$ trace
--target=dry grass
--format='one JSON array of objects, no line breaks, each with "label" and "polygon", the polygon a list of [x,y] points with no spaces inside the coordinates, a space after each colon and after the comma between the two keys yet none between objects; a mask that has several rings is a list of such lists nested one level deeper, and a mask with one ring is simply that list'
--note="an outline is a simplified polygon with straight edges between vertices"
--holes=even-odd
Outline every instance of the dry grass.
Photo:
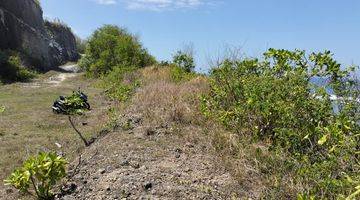
[{"label": "dry grass", "polygon": [[[62,83],[56,86],[47,84],[42,84],[51,77],[56,76],[59,72],[49,72],[33,83],[19,83],[0,86],[0,104],[5,106],[5,111],[0,114],[0,178],[1,182],[15,168],[19,166],[28,156],[33,155],[40,151],[47,150],[53,150],[65,153],[67,158],[71,160],[76,154],[82,150],[84,145],[71,127],[65,116],[52,114],[51,108],[53,101],[60,95],[68,95],[79,87],[83,88],[85,92],[89,95],[89,100],[93,109],[82,117],[76,117],[76,122],[79,129],[85,133],[85,137],[89,138],[99,132],[107,119],[106,111],[109,106],[100,94],[101,90],[91,86],[93,81],[84,79],[80,76],[69,78]],[[3,184],[0,182],[0,200],[2,194]],[[88,122],[84,127],[81,122]],[[55,143],[61,144],[60,149]]]},{"label": "dry grass", "polygon": [[165,123],[169,123],[194,124],[199,118],[200,113],[198,109],[199,101],[198,95],[207,91],[207,83],[205,78],[199,77],[185,83],[177,84],[171,81],[169,68],[148,67],[141,71],[142,77],[142,84],[144,87],[140,88],[135,95],[132,101],[130,109],[136,110],[136,113],[141,113],[144,119],[148,120],[148,123],[154,125],[160,125]]}]

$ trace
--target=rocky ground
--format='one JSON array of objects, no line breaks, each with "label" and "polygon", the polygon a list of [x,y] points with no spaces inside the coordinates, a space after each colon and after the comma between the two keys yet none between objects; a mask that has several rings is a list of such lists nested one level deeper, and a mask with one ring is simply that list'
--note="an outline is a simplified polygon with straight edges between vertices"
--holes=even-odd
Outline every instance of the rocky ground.
[{"label": "rocky ground", "polygon": [[126,121],[131,123],[131,130],[125,130],[121,127],[96,142],[71,164],[70,180],[64,189],[64,196],[59,196],[59,199],[69,200],[76,199],[198,199],[239,199],[242,192],[238,185],[216,156],[210,153],[210,148],[196,138],[177,134],[167,125],[151,128],[142,126],[142,118],[130,117]]}]

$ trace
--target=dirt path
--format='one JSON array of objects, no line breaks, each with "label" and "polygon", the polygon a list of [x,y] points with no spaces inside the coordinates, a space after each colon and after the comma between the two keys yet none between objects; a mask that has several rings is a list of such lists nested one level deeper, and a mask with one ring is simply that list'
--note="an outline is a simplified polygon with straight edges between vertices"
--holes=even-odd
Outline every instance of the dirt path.
[{"label": "dirt path", "polygon": [[62,83],[67,79],[75,77],[80,75],[79,71],[79,67],[75,64],[73,64],[71,65],[60,66],[59,69],[64,71],[60,72],[57,72],[47,78],[42,78],[36,79],[28,83],[20,83],[23,87],[32,88],[39,88],[45,86],[52,86],[57,87],[61,86],[61,82]]}]

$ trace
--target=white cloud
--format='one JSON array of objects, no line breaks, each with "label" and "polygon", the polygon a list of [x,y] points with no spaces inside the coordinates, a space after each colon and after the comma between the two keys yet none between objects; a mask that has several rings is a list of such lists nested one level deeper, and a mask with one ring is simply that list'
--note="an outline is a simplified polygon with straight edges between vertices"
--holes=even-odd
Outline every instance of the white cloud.
[{"label": "white cloud", "polygon": [[106,5],[110,5],[118,3],[117,2],[117,0],[95,0],[96,3]]},{"label": "white cloud", "polygon": [[167,10],[178,9],[191,8],[195,8],[205,4],[205,0],[122,0],[125,4],[127,9],[134,10],[149,10],[158,11]]},{"label": "white cloud", "polygon": [[217,5],[215,4],[223,1],[219,0],[92,0],[99,4],[108,5],[114,4],[121,3],[127,8],[125,9],[134,10],[141,10],[162,11],[166,10],[185,9],[191,9],[206,5],[211,6]]}]

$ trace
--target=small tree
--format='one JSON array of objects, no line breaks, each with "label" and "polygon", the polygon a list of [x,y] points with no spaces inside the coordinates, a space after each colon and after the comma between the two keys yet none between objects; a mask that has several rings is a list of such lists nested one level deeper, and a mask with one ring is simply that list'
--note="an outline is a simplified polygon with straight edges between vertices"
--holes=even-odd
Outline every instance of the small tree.
[{"label": "small tree", "polygon": [[108,73],[117,68],[123,68],[129,66],[134,66],[138,68],[155,64],[156,62],[155,58],[148,53],[147,49],[144,48],[138,37],[132,34],[125,29],[112,25],[104,25],[104,26],[96,30],[88,39],[85,52],[86,55],[82,57],[79,63],[80,67],[86,71],[88,76],[95,77],[99,77]]},{"label": "small tree", "polygon": [[186,53],[182,51],[179,50],[173,57],[173,62],[178,66],[183,69],[187,72],[192,72],[194,70],[195,66],[193,55],[190,53]]},{"label": "small tree", "polygon": [[55,197],[51,191],[55,184],[60,180],[66,175],[65,166],[68,162],[63,158],[55,154],[57,153],[46,153],[42,152],[36,157],[31,157],[24,162],[23,166],[13,172],[5,181],[5,185],[10,185],[14,187],[23,193],[30,193],[29,189],[32,187],[35,192],[38,199],[43,200],[53,199]]},{"label": "small tree", "polygon": [[86,47],[87,43],[87,40],[85,39],[80,38],[79,36],[75,35],[76,45],[77,50],[80,54],[84,54],[85,52]]},{"label": "small tree", "polygon": [[85,114],[84,113],[85,111],[90,109],[90,105],[81,97],[82,93],[80,91],[76,92],[73,92],[73,94],[65,99],[65,101],[63,104],[64,109],[61,113],[68,116],[68,119],[72,127],[76,132],[82,140],[84,142],[85,146],[89,146],[90,144],[83,136],[83,134],[76,128],[74,123],[72,119],[72,116]]}]

